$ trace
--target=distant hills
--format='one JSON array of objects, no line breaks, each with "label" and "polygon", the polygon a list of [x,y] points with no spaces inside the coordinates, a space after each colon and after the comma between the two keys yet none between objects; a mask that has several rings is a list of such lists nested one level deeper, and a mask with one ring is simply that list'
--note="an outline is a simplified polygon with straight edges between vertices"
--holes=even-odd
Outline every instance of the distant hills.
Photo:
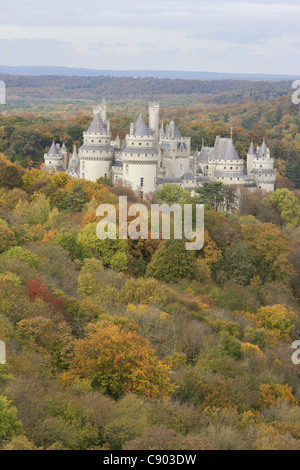
[{"label": "distant hills", "polygon": [[269,81],[288,80],[292,80],[300,77],[289,75],[256,74],[234,73],[201,72],[189,71],[146,70],[100,70],[80,68],[75,68],[48,66],[0,66],[0,74],[31,76],[60,76],[97,77],[103,76],[108,77],[122,77],[145,78],[170,79],[219,80],[252,80],[256,81],[265,80]]}]

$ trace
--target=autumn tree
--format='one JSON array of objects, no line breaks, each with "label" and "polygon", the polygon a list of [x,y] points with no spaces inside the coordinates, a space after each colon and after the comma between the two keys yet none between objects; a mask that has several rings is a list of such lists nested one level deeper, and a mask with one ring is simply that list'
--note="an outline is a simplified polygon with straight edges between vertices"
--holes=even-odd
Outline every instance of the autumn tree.
[{"label": "autumn tree", "polygon": [[270,195],[272,205],[273,204],[279,210],[281,218],[284,224],[288,226],[296,226],[299,224],[300,208],[297,198],[294,196],[292,192],[285,188],[283,189],[278,189]]},{"label": "autumn tree", "polygon": [[166,240],[160,244],[160,245],[153,256],[151,261],[147,268],[146,273],[148,277],[152,277],[159,280],[163,280],[167,282],[176,282],[182,279],[197,279],[198,269],[197,260],[194,252],[185,249],[185,242],[181,240]]},{"label": "autumn tree", "polygon": [[156,357],[148,340],[141,338],[136,332],[122,330],[122,328],[112,323],[106,322],[101,322],[90,326],[86,338],[75,341],[74,354],[74,359],[71,364],[68,372],[64,373],[61,380],[67,385],[77,378],[89,380],[92,386],[116,399],[131,391],[138,395],[145,396],[149,398],[163,398],[171,395],[174,389],[169,377],[170,370],[163,362]]}]

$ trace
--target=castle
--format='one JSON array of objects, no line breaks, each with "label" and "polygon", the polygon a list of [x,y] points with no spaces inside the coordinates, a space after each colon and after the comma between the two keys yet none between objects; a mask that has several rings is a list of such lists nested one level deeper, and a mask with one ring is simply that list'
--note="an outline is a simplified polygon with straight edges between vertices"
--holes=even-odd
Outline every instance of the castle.
[{"label": "castle", "polygon": [[107,118],[107,109],[105,99],[102,104],[94,109],[94,117],[87,131],[83,133],[83,143],[78,152],[75,145],[72,152],[69,156],[65,145],[53,143],[48,152],[44,156],[46,168],[52,169],[56,172],[65,171],[73,177],[96,181],[99,177],[110,178],[115,185],[123,185],[131,188],[142,197],[146,194],[154,192],[165,184],[175,184],[193,192],[205,182],[216,181],[232,185],[239,185],[250,188],[261,188],[268,191],[273,191],[276,179],[276,172],[274,168],[274,160],[271,156],[264,140],[261,146],[255,149],[252,141],[247,156],[247,169],[235,148],[232,138],[222,138],[217,135],[214,147],[207,147],[202,145],[201,151],[191,156],[191,138],[182,136],[173,120],[165,127],[163,121],[159,129],[159,103],[149,103],[149,126],[145,121],[141,113],[135,123],[131,123],[129,131],[122,145],[118,135],[115,141],[111,141],[110,122]]}]

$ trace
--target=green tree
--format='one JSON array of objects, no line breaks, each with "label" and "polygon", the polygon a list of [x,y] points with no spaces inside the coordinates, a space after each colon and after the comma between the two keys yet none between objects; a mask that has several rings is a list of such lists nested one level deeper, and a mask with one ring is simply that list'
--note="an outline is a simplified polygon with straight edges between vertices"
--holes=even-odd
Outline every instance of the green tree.
[{"label": "green tree", "polygon": [[154,254],[151,262],[147,268],[146,274],[148,277],[152,277],[159,280],[163,280],[167,282],[176,282],[182,279],[196,279],[198,274],[198,266],[196,257],[194,252],[185,249],[185,242],[181,240],[165,240],[159,247]]},{"label": "green tree", "polygon": [[[196,191],[200,197],[200,202],[213,208],[217,211],[223,208],[224,204],[225,196],[225,187],[222,183],[218,182],[205,182],[202,186],[196,189]],[[231,205],[230,204],[231,197],[228,193],[227,198],[227,205]]]},{"label": "green tree", "polygon": [[165,184],[162,189],[157,191],[156,194],[156,198],[160,200],[164,201],[168,203],[187,203],[190,199],[190,195],[189,191],[185,190],[179,186],[178,185],[170,184]]},{"label": "green tree", "polygon": [[272,205],[276,207],[279,211],[283,224],[289,226],[297,226],[299,223],[300,207],[297,199],[290,190],[285,188],[279,189],[272,193],[270,197]]},{"label": "green tree", "polygon": [[7,250],[8,250],[17,244],[17,243],[14,232],[8,228],[0,225],[0,253],[2,253]]},{"label": "green tree", "polygon": [[3,186],[9,189],[12,189],[16,187],[20,189],[23,185],[23,180],[20,172],[15,166],[11,165],[8,165],[1,168],[0,169],[0,186]]},{"label": "green tree", "polygon": [[11,406],[10,402],[8,401],[6,397],[0,396],[0,445],[4,441],[9,440],[16,436],[23,434],[23,429],[22,424],[17,418],[17,409]]}]

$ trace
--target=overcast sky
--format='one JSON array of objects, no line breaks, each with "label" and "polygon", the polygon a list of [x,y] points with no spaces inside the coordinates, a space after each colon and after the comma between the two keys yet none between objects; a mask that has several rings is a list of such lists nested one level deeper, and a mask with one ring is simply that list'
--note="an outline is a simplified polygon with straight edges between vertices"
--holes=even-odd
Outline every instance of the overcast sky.
[{"label": "overcast sky", "polygon": [[300,75],[300,0],[153,0],[32,0],[0,0],[0,65],[45,65],[123,70],[138,69],[175,70],[285,74]]}]

